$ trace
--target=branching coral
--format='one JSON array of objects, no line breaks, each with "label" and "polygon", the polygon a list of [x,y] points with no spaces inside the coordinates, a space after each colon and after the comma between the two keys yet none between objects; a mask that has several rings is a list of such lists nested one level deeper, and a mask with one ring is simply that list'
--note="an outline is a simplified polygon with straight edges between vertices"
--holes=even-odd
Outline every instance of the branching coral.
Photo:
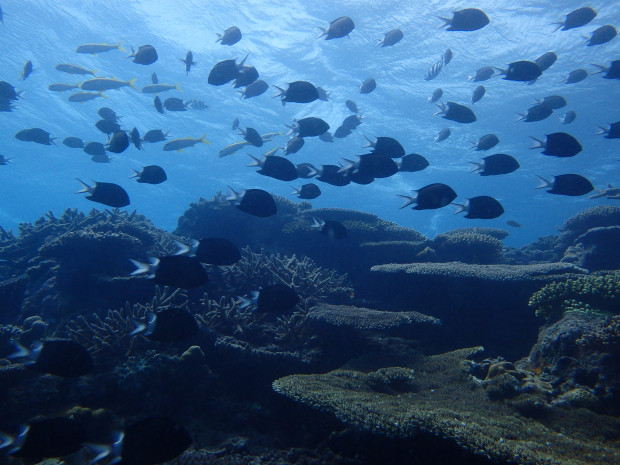
[{"label": "branching coral", "polygon": [[534,309],[538,317],[554,320],[560,318],[563,313],[570,311],[581,311],[591,313],[599,313],[603,314],[618,313],[620,298],[620,273],[602,275],[592,275],[582,276],[564,281],[549,283],[530,297],[529,306]]}]

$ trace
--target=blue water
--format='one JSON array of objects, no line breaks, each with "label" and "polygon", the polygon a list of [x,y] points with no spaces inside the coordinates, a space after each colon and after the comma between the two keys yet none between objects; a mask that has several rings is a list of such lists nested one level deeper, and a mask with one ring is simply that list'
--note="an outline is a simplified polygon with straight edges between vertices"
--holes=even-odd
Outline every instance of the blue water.
[{"label": "blue water", "polygon": [[[14,113],[0,113],[0,153],[14,159],[14,164],[0,167],[0,225],[7,229],[34,220],[50,209],[57,214],[69,207],[86,211],[99,206],[74,193],[81,187],[75,178],[118,183],[130,193],[131,208],[150,217],[157,226],[171,230],[189,203],[227,189],[260,188],[293,199],[290,188],[308,181],[282,182],[256,174],[245,152],[259,155],[288,140],[283,136],[262,148],[251,147],[226,158],[218,158],[219,149],[242,139],[230,128],[233,117],[263,133],[285,131],[295,118],[315,116],[325,119],[334,131],[349,113],[343,102],[352,98],[364,114],[364,123],[349,137],[329,144],[312,137],[291,160],[295,163],[334,163],[364,152],[364,137],[390,136],[399,140],[408,152],[422,153],[432,165],[422,172],[400,174],[363,186],[335,187],[320,183],[323,195],[312,202],[314,207],[337,207],[364,210],[431,236],[443,231],[464,226],[506,227],[506,220],[517,220],[524,228],[512,230],[505,243],[518,246],[556,232],[563,221],[584,208],[617,200],[559,197],[535,189],[541,177],[574,172],[588,177],[597,188],[620,183],[618,142],[595,135],[598,126],[619,120],[620,83],[591,74],[585,81],[571,85],[562,84],[562,76],[581,66],[593,74],[591,63],[607,64],[620,57],[620,38],[596,47],[585,47],[583,35],[620,19],[620,3],[612,1],[589,2],[599,15],[584,28],[554,32],[553,22],[562,20],[567,12],[585,5],[579,2],[485,0],[474,2],[492,19],[489,26],[474,32],[449,32],[440,28],[442,16],[471,5],[453,1],[341,1],[337,2],[287,1],[163,1],[3,0],[4,25],[0,25],[0,79],[15,85],[23,97]],[[138,128],[142,134],[151,129],[169,130],[173,137],[199,137],[206,133],[211,145],[200,144],[181,153],[162,151],[161,144],[145,144],[145,152],[131,147],[107,165],[96,164],[82,151],[65,147],[59,141],[73,135],[88,141],[105,142],[105,137],[94,126],[100,106],[109,106],[122,116],[123,129]],[[97,71],[97,75],[127,80],[137,77],[137,88],[150,84],[150,73],[156,72],[161,82],[181,85],[183,92],[171,91],[161,96],[205,101],[207,110],[159,115],[153,107],[153,95],[126,88],[106,92],[107,97],[82,104],[68,102],[66,93],[51,92],[46,88],[53,83],[85,80],[55,70],[56,64],[69,62]],[[432,115],[438,109],[426,101],[436,87],[444,88],[444,99],[469,104],[475,84],[466,78],[484,65],[503,67],[514,60],[534,60],[547,51],[555,51],[560,59],[532,86],[495,78],[485,82],[486,96],[473,106],[479,121],[465,126]],[[282,87],[294,80],[307,80],[329,91],[332,100],[282,106],[273,87],[257,98],[242,101],[230,86],[213,87],[206,83],[209,71],[216,62],[249,54],[246,64],[255,66],[268,84]],[[478,195],[494,195],[507,212],[496,220],[469,220],[454,214],[452,207],[428,211],[399,210],[402,201],[396,196],[435,182],[448,183],[458,194],[457,203]],[[585,150],[572,159],[545,157],[537,150],[529,150],[531,138],[565,130],[579,139]],[[118,50],[94,56],[75,53],[78,44],[121,42],[125,49],[151,43],[158,51],[159,60],[149,67],[135,64]],[[521,169],[509,175],[485,178],[471,172],[470,162],[497,152],[512,154],[521,163]],[[564,95],[569,104],[544,121],[533,123],[517,122],[517,112],[524,112],[536,99],[555,94]],[[349,39],[318,40],[321,29],[338,16],[350,15],[357,24]],[[128,178],[136,168],[151,164],[163,166],[170,180],[158,186],[139,184]],[[56,147],[16,141],[14,133],[30,127],[41,127],[58,138]],[[233,24],[241,28],[244,39],[230,47],[216,43],[217,34]],[[474,152],[469,145],[487,132],[498,134],[501,143],[489,152]],[[424,81],[424,75],[449,47],[455,57],[435,80]],[[386,31],[399,27],[405,38],[394,47],[376,47]],[[377,79],[375,92],[360,96],[358,86],[367,76]],[[180,60],[191,49],[198,64],[188,76]],[[558,118],[571,108],[579,114],[574,124],[562,126]],[[25,81],[18,81],[25,61],[32,60],[35,72]],[[445,142],[434,143],[434,136],[448,126],[453,135]]]}]

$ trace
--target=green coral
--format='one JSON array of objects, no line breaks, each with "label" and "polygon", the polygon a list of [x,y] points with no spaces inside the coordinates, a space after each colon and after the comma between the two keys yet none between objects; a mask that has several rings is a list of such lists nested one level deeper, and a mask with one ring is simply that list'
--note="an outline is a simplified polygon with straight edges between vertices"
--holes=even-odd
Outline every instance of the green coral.
[{"label": "green coral", "polygon": [[620,273],[602,275],[592,275],[582,276],[564,281],[549,283],[530,297],[529,306],[534,309],[538,317],[555,320],[560,318],[566,312],[580,312],[600,314],[613,314],[618,313],[618,303],[620,299]]}]

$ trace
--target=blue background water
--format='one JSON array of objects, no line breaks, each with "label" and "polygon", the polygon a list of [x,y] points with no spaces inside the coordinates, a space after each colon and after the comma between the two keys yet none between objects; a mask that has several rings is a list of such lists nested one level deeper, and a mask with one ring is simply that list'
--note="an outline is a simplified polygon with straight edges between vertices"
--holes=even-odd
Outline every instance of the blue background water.
[{"label": "blue background water", "polygon": [[[158,226],[171,230],[190,202],[228,189],[259,187],[292,199],[290,188],[308,181],[282,182],[256,174],[245,152],[258,155],[287,141],[283,136],[262,148],[251,147],[230,157],[218,158],[220,148],[242,139],[230,129],[234,116],[261,133],[283,131],[296,117],[317,116],[327,120],[333,131],[349,113],[343,102],[352,98],[364,114],[364,123],[349,137],[330,144],[308,138],[303,149],[289,158],[294,162],[331,163],[363,152],[364,136],[395,136],[408,151],[426,156],[432,165],[422,172],[400,174],[363,186],[352,184],[341,188],[318,183],[324,194],[312,202],[315,207],[337,207],[364,210],[432,236],[448,229],[467,226],[503,227],[510,218],[524,226],[513,230],[506,243],[517,246],[555,232],[564,219],[589,206],[618,201],[556,196],[534,189],[540,181],[535,177],[577,172],[588,177],[597,188],[620,183],[618,141],[596,136],[597,126],[620,120],[620,84],[593,74],[579,84],[563,85],[561,77],[580,66],[594,73],[593,63],[606,64],[620,57],[620,38],[596,47],[585,47],[583,37],[604,24],[615,24],[620,16],[620,3],[612,1],[589,2],[599,13],[592,23],[578,29],[554,32],[553,22],[562,20],[567,13],[585,4],[575,1],[467,1],[348,1],[330,2],[296,1],[144,1],[5,0],[0,3],[6,16],[0,30],[0,77],[23,91],[18,110],[0,114],[0,153],[15,159],[15,164],[0,167],[0,226],[14,229],[20,221],[33,221],[49,209],[58,214],[70,206],[87,211],[96,205],[73,193],[80,187],[75,178],[119,183],[129,192],[133,208],[150,217]],[[131,147],[107,165],[93,163],[85,152],[63,146],[60,142],[69,135],[103,143],[106,139],[94,126],[100,106],[112,107],[121,116],[123,129],[168,129],[173,137],[199,137],[207,132],[211,146],[200,144],[181,153],[162,151],[161,144],[145,144],[145,152]],[[108,98],[80,104],[67,102],[68,93],[49,92],[48,84],[85,80],[55,70],[56,64],[69,62],[98,71],[97,75],[127,80],[137,77],[137,88],[150,84],[150,74],[156,71],[161,83],[179,83],[184,92],[171,91],[161,96],[203,100],[210,108],[206,111],[158,114],[153,107],[153,95],[127,88],[105,92]],[[547,51],[555,51],[560,59],[532,86],[495,78],[484,83],[488,94],[473,106],[479,121],[463,126],[432,115],[437,108],[426,101],[436,87],[444,88],[444,99],[469,104],[475,84],[466,78],[483,66],[505,67],[509,62],[524,59],[534,60]],[[230,86],[214,87],[206,83],[209,71],[216,62],[248,54],[247,64],[256,66],[263,80],[278,87],[295,80],[307,80],[331,92],[331,101],[281,106],[273,88],[257,98],[242,101]],[[507,213],[495,220],[469,220],[453,214],[452,206],[432,211],[399,210],[402,201],[396,196],[434,182],[449,183],[458,193],[457,203],[478,195],[492,195],[501,201]],[[546,157],[531,149],[531,138],[563,130],[577,137],[585,149],[570,160]],[[118,50],[94,56],[74,53],[78,44],[121,42],[126,49],[152,43],[160,58],[151,66],[136,65]],[[476,32],[449,32],[438,28],[442,22],[436,16],[451,16],[450,12],[473,6],[486,10],[492,23]],[[517,157],[522,169],[507,176],[483,177],[471,172],[470,162],[499,151]],[[516,112],[524,112],[539,97],[561,93],[570,104],[542,122],[518,123]],[[351,16],[357,25],[349,39],[317,40],[321,28],[341,15]],[[170,180],[158,186],[139,184],[127,177],[148,163],[162,165]],[[57,138],[58,145],[49,147],[15,140],[14,133],[29,127],[41,127]],[[422,77],[448,47],[455,56],[437,79],[426,82]],[[240,27],[244,38],[232,48],[215,43],[216,34],[233,25]],[[501,143],[489,152],[474,152],[469,144],[488,132],[498,134]],[[376,47],[385,32],[400,27],[406,37],[394,47]],[[369,95],[358,94],[359,83],[369,76],[377,79],[377,89]],[[188,76],[180,60],[191,49],[198,64]],[[574,124],[562,126],[558,118],[571,108],[579,114]],[[27,59],[33,61],[35,72],[25,81],[17,81]],[[448,126],[453,135],[441,144],[433,141],[437,133]]]}]

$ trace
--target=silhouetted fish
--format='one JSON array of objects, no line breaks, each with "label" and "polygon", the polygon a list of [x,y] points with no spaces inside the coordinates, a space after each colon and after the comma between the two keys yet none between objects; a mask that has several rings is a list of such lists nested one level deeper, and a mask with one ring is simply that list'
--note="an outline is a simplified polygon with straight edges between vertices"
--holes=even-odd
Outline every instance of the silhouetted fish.
[{"label": "silhouetted fish", "polygon": [[588,23],[594,19],[597,15],[596,11],[590,7],[582,7],[567,14],[564,22],[553,23],[558,25],[558,29],[567,30],[575,28],[580,27]]},{"label": "silhouetted fish", "polygon": [[341,187],[349,184],[350,180],[348,174],[340,171],[341,167],[334,165],[322,165],[318,171],[319,173],[316,179],[322,182],[332,185]]},{"label": "silhouetted fish", "polygon": [[489,17],[481,10],[473,8],[467,8],[459,11],[453,12],[453,16],[451,19],[442,17],[439,18],[446,22],[441,27],[450,26],[446,29],[449,31],[473,31],[478,30],[489,24]]},{"label": "silhouetted fish", "polygon": [[292,162],[285,158],[280,156],[270,155],[261,160],[251,156],[254,162],[247,166],[259,166],[260,168],[257,172],[262,175],[285,181],[291,181],[298,178],[297,168]]},{"label": "silhouetted fish", "polygon": [[270,87],[265,81],[261,80],[257,80],[250,84],[243,90],[241,94],[242,98],[247,99],[258,96],[264,93]]},{"label": "silhouetted fish", "polygon": [[385,34],[384,38],[377,44],[383,47],[395,45],[397,43],[404,37],[402,30],[398,29],[393,29]]},{"label": "silhouetted fish", "polygon": [[465,204],[453,204],[457,206],[456,214],[465,211],[466,213],[465,218],[472,219],[493,219],[499,217],[504,213],[504,209],[500,203],[495,198],[488,196],[477,196],[466,200]]},{"label": "silhouetted fish", "polygon": [[437,114],[441,114],[442,118],[450,120],[461,123],[472,123],[476,121],[476,117],[473,111],[467,107],[463,105],[458,104],[454,102],[447,102],[447,105],[441,104],[435,104],[441,109]]},{"label": "silhouetted fish", "polygon": [[110,139],[108,145],[107,150],[114,153],[121,153],[127,149],[130,141],[129,137],[125,131],[121,130],[114,133]]},{"label": "silhouetted fish", "polygon": [[147,131],[143,137],[142,141],[148,143],[153,143],[162,142],[166,140],[167,140],[168,132],[164,133],[162,130],[158,129],[154,130],[151,130]]},{"label": "silhouetted fish", "polygon": [[294,188],[292,195],[297,195],[299,199],[311,200],[316,198],[320,196],[321,194],[320,188],[316,184],[312,183],[302,185],[299,189]]},{"label": "silhouetted fish", "polygon": [[143,45],[136,51],[131,47],[132,53],[127,58],[133,58],[133,62],[138,64],[145,65],[149,65],[157,61],[158,57],[157,53],[155,49],[152,45]]},{"label": "silhouetted fish", "polygon": [[286,146],[284,151],[284,155],[288,155],[293,154],[299,151],[303,146],[305,142],[303,138],[298,136],[296,136],[289,140]]},{"label": "silhouetted fish", "polygon": [[428,102],[431,103],[433,103],[439,100],[440,100],[443,95],[443,90],[440,88],[436,88],[432,95],[432,96],[428,98]]},{"label": "silhouetted fish", "polygon": [[29,424],[25,430],[18,436],[9,440],[15,447],[8,453],[12,456],[35,462],[50,458],[58,458],[78,452],[87,440],[84,428],[73,419],[61,417],[57,417],[34,421]]},{"label": "silhouetted fish", "polygon": [[199,240],[193,239],[190,246],[176,241],[179,248],[176,255],[185,254],[196,257],[200,262],[218,266],[232,265],[241,259],[240,251],[232,242],[227,239],[218,237],[212,237]]},{"label": "silhouetted fish", "polygon": [[233,45],[241,40],[242,34],[239,28],[235,26],[231,26],[225,30],[223,34],[217,34],[218,38],[215,42],[219,42],[223,45]]},{"label": "silhouetted fish", "polygon": [[578,69],[570,72],[568,76],[566,77],[564,81],[566,84],[570,84],[579,82],[587,78],[588,74],[586,70],[584,69]]},{"label": "silhouetted fish", "polygon": [[273,97],[281,97],[283,105],[288,102],[305,103],[309,103],[319,99],[318,91],[314,85],[306,81],[296,81],[288,84],[287,90],[285,90],[279,87],[275,86],[279,93]]},{"label": "silhouetted fish", "polygon": [[469,77],[469,79],[475,82],[484,81],[488,80],[489,79],[495,75],[495,69],[492,67],[485,67],[478,69],[474,75]]},{"label": "silhouetted fish", "polygon": [[98,115],[105,120],[113,123],[117,123],[119,119],[115,111],[107,107],[101,107],[98,111]]},{"label": "silhouetted fish", "polygon": [[153,279],[153,283],[163,286],[168,286],[186,289],[193,289],[202,286],[208,282],[208,275],[198,259],[183,255],[171,255],[173,256],[151,257],[149,263],[144,263],[134,260],[129,260],[137,267],[130,276],[148,274],[148,278]]},{"label": "silhouetted fish", "polygon": [[507,174],[513,172],[519,168],[520,166],[517,160],[511,156],[506,154],[495,154],[483,158],[481,162],[469,162],[476,166],[473,172],[479,171],[481,176],[487,176]]},{"label": "silhouetted fish", "polygon": [[404,172],[414,172],[423,170],[429,166],[429,163],[427,159],[421,155],[413,153],[414,154],[408,154],[401,158],[396,161],[399,171]]},{"label": "silhouetted fish", "polygon": [[68,137],[64,139],[62,143],[66,146],[72,148],[84,148],[84,143],[82,139],[75,137]]},{"label": "silhouetted fish", "polygon": [[376,89],[376,82],[374,78],[368,78],[362,82],[360,89],[360,93],[362,94],[366,94],[370,93]]},{"label": "silhouetted fish", "polygon": [[318,171],[312,164],[308,163],[303,163],[296,165],[296,166],[299,179],[300,178],[308,179],[313,177],[317,175]]},{"label": "silhouetted fish", "polygon": [[348,109],[352,112],[354,113],[358,113],[358,109],[357,104],[353,101],[349,99],[350,100],[346,100],[345,104]]},{"label": "silhouetted fish", "polygon": [[167,176],[163,168],[157,165],[147,165],[140,171],[133,170],[134,174],[129,178],[138,178],[136,182],[142,183],[155,184],[159,184],[167,180]]},{"label": "silhouetted fish", "polygon": [[85,199],[112,207],[119,208],[126,206],[130,204],[129,196],[125,190],[117,184],[101,182],[94,182],[94,186],[91,187],[82,181],[77,179],[83,186],[83,188],[75,193],[88,193]]},{"label": "silhouetted fish", "polygon": [[235,203],[236,207],[243,212],[259,217],[268,217],[277,214],[277,207],[273,198],[268,192],[260,189],[250,189],[241,191],[238,193],[229,187],[231,194],[225,199]]},{"label": "silhouetted fish", "polygon": [[49,133],[43,129],[37,128],[32,128],[30,129],[25,129],[20,131],[15,134],[15,138],[21,141],[33,142],[44,145],[55,145],[54,140],[57,138],[51,138]]},{"label": "silhouetted fish", "polygon": [[477,152],[478,151],[488,150],[496,146],[499,142],[499,138],[494,134],[487,134],[482,136],[477,143],[473,143],[473,146]]},{"label": "silhouetted fish", "polygon": [[619,122],[611,123],[609,124],[609,128],[599,127],[600,131],[596,134],[599,135],[605,134],[605,138],[610,139],[616,139],[620,138],[620,120]]},{"label": "silhouetted fish", "polygon": [[185,64],[186,68],[186,74],[189,74],[190,71],[192,66],[197,64],[197,63],[193,61],[193,54],[190,49],[186,54],[186,55],[185,59],[179,59]]},{"label": "silhouetted fish", "polygon": [[350,17],[346,16],[342,16],[332,21],[327,29],[324,29],[324,31],[319,37],[327,36],[325,40],[330,40],[336,38],[341,38],[347,36],[354,29],[355,25],[353,21]]},{"label": "silhouetted fish", "polygon": [[539,67],[542,73],[545,71],[557,61],[557,55],[553,52],[546,52],[537,59],[536,58],[535,62]]},{"label": "silhouetted fish", "polygon": [[416,210],[435,209],[441,208],[451,203],[457,196],[456,192],[452,188],[445,184],[439,183],[433,183],[413,192],[417,193],[413,196],[398,195],[406,201],[400,208],[404,208],[415,203],[416,205],[412,208]]},{"label": "silhouetted fish", "polygon": [[542,100],[537,100],[538,104],[546,106],[554,110],[561,108],[567,105],[567,101],[564,97],[557,95],[552,95],[543,98]]},{"label": "silhouetted fish", "polygon": [[577,114],[574,110],[570,110],[566,112],[566,113],[561,119],[561,123],[564,124],[569,124],[573,122],[576,118]]},{"label": "silhouetted fish", "polygon": [[198,333],[199,327],[194,316],[184,308],[171,307],[156,312],[150,312],[148,323],[137,322],[137,327],[131,334],[140,334],[151,340],[163,342],[177,342],[186,340]]},{"label": "silhouetted fish", "polygon": [[243,66],[239,71],[234,83],[234,88],[243,87],[247,86],[255,82],[258,78],[259,74],[255,67],[251,66]]},{"label": "silhouetted fish", "polygon": [[331,239],[343,239],[347,237],[348,233],[346,227],[341,223],[336,221],[330,220],[325,220],[313,218],[313,225],[310,227],[321,230],[319,232],[324,235]]},{"label": "silhouetted fish", "polygon": [[538,104],[529,108],[526,114],[519,114],[520,116],[519,120],[526,122],[534,122],[541,121],[545,119],[550,116],[553,112],[553,108],[543,104]]},{"label": "silhouetted fish", "polygon": [[531,137],[537,143],[529,149],[543,148],[545,149],[542,153],[545,155],[561,157],[571,157],[576,155],[582,151],[582,147],[578,140],[569,134],[562,132],[546,134],[546,140],[544,141]]},{"label": "silhouetted fish", "polygon": [[472,94],[471,103],[473,104],[477,102],[482,99],[486,92],[485,86],[479,85],[474,90]]},{"label": "silhouetted fish", "polygon": [[106,150],[105,145],[99,142],[89,142],[84,145],[83,150],[86,153],[93,156],[99,156],[104,155],[106,154]]},{"label": "silhouetted fish", "polygon": [[553,176],[551,181],[550,181],[538,176],[544,183],[536,188],[549,188],[548,193],[569,196],[579,196],[584,195],[592,191],[594,188],[590,181],[586,178],[580,175],[574,174],[566,174],[562,175]]},{"label": "silhouetted fish", "polygon": [[325,121],[319,118],[315,117],[308,117],[295,121],[292,127],[292,131],[299,137],[310,137],[319,136],[324,133],[328,131],[330,127]]},{"label": "silhouetted fish", "polygon": [[105,134],[109,135],[121,130],[120,125],[116,122],[111,121],[106,119],[102,119],[95,122],[95,127]]},{"label": "silhouetted fish", "polygon": [[592,64],[600,69],[595,74],[606,72],[606,74],[602,77],[605,79],[620,79],[620,60],[614,60],[608,67],[596,64]]},{"label": "silhouetted fish", "polygon": [[66,378],[72,378],[84,375],[92,371],[94,364],[92,359],[87,350],[82,346],[74,341],[66,339],[49,339],[42,342],[37,340],[33,345],[31,350],[17,344],[18,351],[8,356],[9,359],[20,358],[29,358],[32,362],[32,367],[37,371],[43,373],[47,373]]},{"label": "silhouetted fish", "polygon": [[237,78],[239,71],[243,66],[243,65],[247,56],[238,64],[236,63],[236,59],[232,59],[221,61],[215,64],[211,70],[208,77],[208,83],[215,86],[221,86]]},{"label": "silhouetted fish", "polygon": [[592,32],[592,35],[586,43],[587,46],[591,46],[604,44],[610,41],[617,36],[617,31],[614,26],[608,25],[604,25]]},{"label": "silhouetted fish", "polygon": [[441,130],[440,131],[435,138],[435,142],[441,142],[447,139],[451,135],[451,131],[450,128],[445,128]]},{"label": "silhouetted fish", "polygon": [[504,80],[521,81],[527,82],[536,80],[542,73],[539,66],[535,62],[523,60],[510,63],[507,69],[496,68],[500,74],[504,75]]},{"label": "silhouetted fish", "polygon": [[375,141],[372,141],[366,137],[365,137],[368,143],[365,147],[372,147],[372,153],[378,155],[394,158],[399,158],[405,155],[405,151],[401,144],[394,138],[381,136],[382,137],[377,137]]},{"label": "silhouetted fish", "polygon": [[33,69],[33,65],[31,60],[28,60],[25,64],[23,68],[22,74],[20,78],[22,80],[23,80],[27,79],[30,74],[32,73]]}]

